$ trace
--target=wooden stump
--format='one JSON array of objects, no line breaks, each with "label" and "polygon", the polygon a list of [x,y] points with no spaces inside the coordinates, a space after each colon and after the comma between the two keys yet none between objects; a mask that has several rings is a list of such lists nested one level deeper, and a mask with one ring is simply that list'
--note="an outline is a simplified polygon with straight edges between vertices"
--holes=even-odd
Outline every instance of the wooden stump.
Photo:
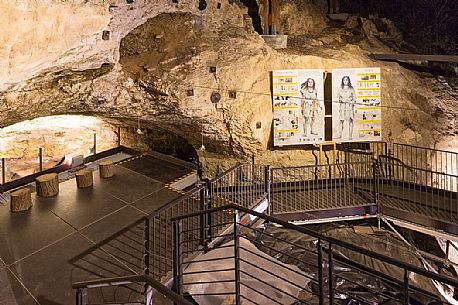
[{"label": "wooden stump", "polygon": [[113,176],[114,174],[114,166],[113,162],[108,160],[109,161],[103,161],[99,163],[99,173],[101,178],[109,178]]},{"label": "wooden stump", "polygon": [[76,177],[77,186],[78,188],[82,188],[91,187],[93,184],[93,175],[92,170],[87,169],[83,169],[75,173]]},{"label": "wooden stump", "polygon": [[59,186],[58,175],[55,173],[52,173],[48,174],[42,175],[36,178],[35,183],[36,183],[37,195],[43,197],[51,197],[56,196],[59,192]]},{"label": "wooden stump", "polygon": [[12,192],[11,195],[11,203],[10,208],[11,212],[18,212],[28,210],[30,209],[32,205],[31,194],[31,190],[28,188],[23,188]]}]

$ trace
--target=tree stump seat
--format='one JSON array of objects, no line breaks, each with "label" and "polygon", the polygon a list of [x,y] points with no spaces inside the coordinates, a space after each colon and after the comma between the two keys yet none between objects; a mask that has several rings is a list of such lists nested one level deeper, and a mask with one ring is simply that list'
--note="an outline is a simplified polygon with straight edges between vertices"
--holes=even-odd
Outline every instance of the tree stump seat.
[{"label": "tree stump seat", "polygon": [[17,212],[29,210],[32,206],[31,191],[29,188],[22,188],[17,190],[16,190],[11,193],[11,197],[10,208],[11,212]]},{"label": "tree stump seat", "polygon": [[45,174],[38,177],[37,177],[35,181],[36,185],[37,195],[43,197],[51,197],[56,196],[59,192],[59,186],[58,175],[55,173],[51,173],[49,174]]},{"label": "tree stump seat", "polygon": [[79,188],[85,188],[93,186],[93,174],[92,170],[88,169],[82,169],[75,173],[77,186]]},{"label": "tree stump seat", "polygon": [[113,176],[114,174],[114,164],[112,161],[108,160],[107,161],[103,161],[99,163],[99,173],[101,178],[109,178]]}]

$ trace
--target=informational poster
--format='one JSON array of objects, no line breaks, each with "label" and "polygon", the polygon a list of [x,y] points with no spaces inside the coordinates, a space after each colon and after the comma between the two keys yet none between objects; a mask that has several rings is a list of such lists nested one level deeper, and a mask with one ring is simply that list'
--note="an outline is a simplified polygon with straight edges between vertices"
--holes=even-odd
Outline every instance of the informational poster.
[{"label": "informational poster", "polygon": [[354,69],[336,69],[332,70],[332,105],[333,141],[338,142],[354,142],[381,141],[381,77],[380,68],[358,68]]},{"label": "informational poster", "polygon": [[324,142],[324,116],[325,114],[324,103],[323,69],[308,69],[306,70],[277,70],[273,71],[273,122],[274,146],[298,145],[305,144],[312,144]]}]

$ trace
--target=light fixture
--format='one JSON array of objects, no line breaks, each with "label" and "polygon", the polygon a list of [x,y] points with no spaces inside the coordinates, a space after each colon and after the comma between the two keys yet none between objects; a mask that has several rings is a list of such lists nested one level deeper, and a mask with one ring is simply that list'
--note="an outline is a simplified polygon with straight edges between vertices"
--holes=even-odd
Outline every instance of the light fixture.
[{"label": "light fixture", "polygon": [[136,129],[137,134],[142,135],[143,133],[143,132],[140,127],[140,119],[138,116],[138,120],[137,131]]},{"label": "light fixture", "polygon": [[198,149],[201,151],[205,151],[206,147],[205,149],[204,143],[203,128],[204,128],[202,123],[201,139],[201,147]]}]

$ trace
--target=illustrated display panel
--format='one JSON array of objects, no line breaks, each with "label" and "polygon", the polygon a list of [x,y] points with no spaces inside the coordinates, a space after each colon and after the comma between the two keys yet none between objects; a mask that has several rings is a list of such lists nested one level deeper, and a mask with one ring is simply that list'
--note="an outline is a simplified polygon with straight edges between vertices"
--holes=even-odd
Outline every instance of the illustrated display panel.
[{"label": "illustrated display panel", "polygon": [[381,77],[380,68],[358,68],[356,69],[332,69],[332,116],[333,130],[332,134],[334,142],[352,142],[381,141],[382,137],[381,132]]},{"label": "illustrated display panel", "polygon": [[277,70],[273,71],[273,122],[274,146],[279,146],[309,144],[324,143],[324,117],[325,113],[324,104],[324,98],[323,69],[305,69],[303,70]]}]

